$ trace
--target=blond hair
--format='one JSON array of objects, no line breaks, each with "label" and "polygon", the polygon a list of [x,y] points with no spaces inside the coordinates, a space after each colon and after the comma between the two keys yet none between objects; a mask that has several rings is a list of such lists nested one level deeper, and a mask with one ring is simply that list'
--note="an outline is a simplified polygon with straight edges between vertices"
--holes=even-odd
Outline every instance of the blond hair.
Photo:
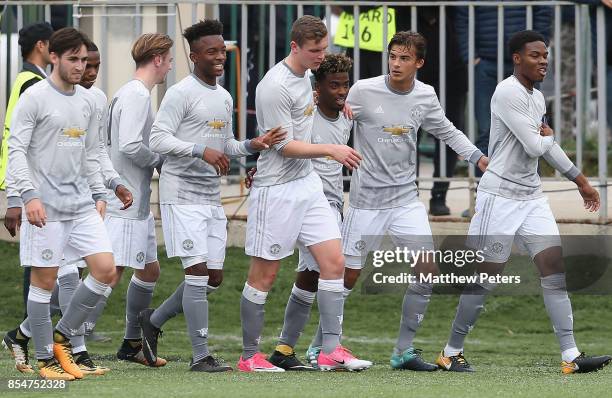
[{"label": "blond hair", "polygon": [[171,48],[173,44],[173,40],[168,35],[156,33],[148,33],[140,36],[133,45],[131,53],[137,67],[139,67],[148,63],[156,56],[166,54]]}]

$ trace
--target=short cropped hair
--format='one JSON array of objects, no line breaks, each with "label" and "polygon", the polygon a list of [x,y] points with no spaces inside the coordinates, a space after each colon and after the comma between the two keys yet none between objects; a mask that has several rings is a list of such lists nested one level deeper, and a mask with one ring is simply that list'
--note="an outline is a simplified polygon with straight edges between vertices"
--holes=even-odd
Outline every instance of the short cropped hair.
[{"label": "short cropped hair", "polygon": [[330,54],[326,54],[324,59],[320,65],[317,70],[314,71],[315,80],[318,82],[322,81],[329,74],[349,72],[352,67],[353,63],[352,59],[347,56],[343,54]]},{"label": "short cropped hair", "polygon": [[18,37],[18,44],[20,45],[21,49],[22,58],[26,59],[30,55],[38,41],[48,41],[54,32],[52,26],[47,22],[41,22],[28,25],[19,30]]},{"label": "short cropped hair", "polygon": [[214,35],[215,36],[223,35],[223,25],[220,21],[213,19],[204,19],[189,27],[184,30],[183,36],[187,41],[191,47],[193,43],[202,37]]},{"label": "short cropped hair", "polygon": [[133,45],[131,53],[137,68],[148,63],[156,56],[166,54],[171,48],[173,44],[173,40],[168,35],[156,33],[148,33],[140,36]]},{"label": "short cropped hair", "polygon": [[91,41],[85,33],[74,28],[70,27],[59,29],[59,30],[53,33],[49,40],[49,52],[55,54],[60,57],[65,53],[69,51],[76,52],[84,45],[88,48]]},{"label": "short cropped hair", "polygon": [[388,51],[390,52],[392,47],[395,45],[414,49],[417,59],[425,59],[426,53],[426,49],[427,45],[426,40],[421,34],[417,32],[407,31],[400,31],[395,33],[388,45]]},{"label": "short cropped hair", "polygon": [[306,15],[299,18],[293,23],[290,36],[291,41],[295,41],[300,48],[307,40],[313,40],[317,43],[327,36],[328,32],[326,27],[320,18],[309,15]]},{"label": "short cropped hair", "polygon": [[523,49],[525,44],[532,42],[542,41],[547,45],[546,40],[542,34],[538,32],[531,30],[525,30],[514,33],[511,37],[509,41],[508,46],[510,54],[519,53]]}]

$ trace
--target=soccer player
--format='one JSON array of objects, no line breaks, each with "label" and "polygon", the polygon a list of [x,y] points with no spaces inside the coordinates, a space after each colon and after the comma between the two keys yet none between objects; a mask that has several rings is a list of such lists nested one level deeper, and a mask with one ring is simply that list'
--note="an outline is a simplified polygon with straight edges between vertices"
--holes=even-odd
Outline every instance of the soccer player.
[{"label": "soccer player", "polygon": [[[28,299],[28,312],[40,375],[44,378],[56,378],[71,380],[82,378],[84,374],[72,357],[70,338],[76,334],[91,310],[102,296],[114,274],[114,263],[111,244],[100,216],[96,211],[96,204],[101,208],[106,195],[99,166],[99,151],[98,122],[94,101],[84,88],[78,86],[83,74],[87,59],[87,46],[90,40],[81,32],[72,28],[63,28],[50,37],[49,50],[54,69],[50,77],[32,87],[23,94],[15,110],[9,141],[8,183],[18,192],[25,206],[28,223],[22,226],[20,246],[21,263],[32,265],[31,284]],[[69,254],[77,256],[65,260],[84,258],[91,273],[76,290],[54,331],[50,319],[49,304],[62,256]]]},{"label": "soccer player", "polygon": [[251,258],[249,273],[241,298],[241,318],[243,333],[243,351],[238,363],[238,369],[245,372],[276,372],[285,370],[270,363],[257,349],[263,326],[265,302],[280,266],[280,260],[292,254],[296,245],[309,249],[320,269],[317,297],[319,305],[323,335],[322,349],[318,359],[320,367],[328,369],[362,367],[362,363],[340,345],[340,334],[343,309],[343,288],[344,258],[341,252],[340,233],[337,220],[324,194],[321,180],[314,170],[310,158],[328,157],[353,169],[359,165],[361,155],[344,144],[310,144],[314,114],[314,107],[309,68],[317,69],[323,60],[327,46],[327,30],[321,20],[312,16],[303,16],[294,22],[291,32],[291,52],[285,59],[270,69],[259,83],[256,90],[256,110],[258,126],[261,133],[278,126],[287,131],[287,138],[261,154],[258,160],[258,170],[250,193],[245,251]]},{"label": "soccer player", "polygon": [[[594,371],[610,363],[612,356],[587,357],[577,349],[573,333],[573,318],[571,305],[566,288],[566,278],[557,224],[542,190],[542,186],[538,173],[538,158],[543,157],[553,167],[576,184],[587,211],[595,212],[600,206],[599,194],[568,158],[554,139],[554,133],[545,120],[546,109],[544,95],[534,86],[546,77],[548,50],[543,36],[535,31],[521,31],[510,37],[509,48],[514,64],[514,74],[498,84],[491,101],[492,126],[489,147],[490,163],[479,184],[475,214],[470,224],[468,242],[483,250],[486,262],[478,266],[479,271],[492,275],[501,274],[508,259],[515,238],[527,249],[539,272],[545,306],[560,346],[563,374]],[[464,341],[469,331],[473,328],[482,309],[487,295],[497,285],[493,283],[480,283],[468,287],[461,296],[448,342],[436,361],[440,368],[451,371],[468,372],[475,371],[463,357]]]},{"label": "soccer player", "polygon": [[[278,367],[288,370],[313,370],[317,367],[317,361],[322,345],[322,334],[320,325],[306,356],[312,366],[302,364],[296,357],[294,348],[308,320],[316,294],[319,276],[319,266],[307,249],[300,248],[296,280],[287,304],[282,332],[274,352],[268,361]],[[317,101],[313,122],[311,142],[315,144],[334,144],[345,145],[348,141],[353,123],[343,112],[349,88],[349,72],[352,66],[352,60],[344,55],[327,53],[322,63],[314,72]],[[321,178],[324,193],[340,227],[341,226],[344,202],[342,165],[334,160],[327,158],[313,158],[312,163],[314,170]],[[370,361],[362,361],[362,370],[372,365]]]},{"label": "soccer player", "polygon": [[[117,273],[109,287],[114,288],[119,282],[126,266],[134,269],[126,295],[126,324],[123,342],[117,353],[119,359],[156,367],[166,365],[164,358],[158,358],[154,361],[147,361],[142,352],[142,341],[140,324],[138,320],[139,313],[150,306],[156,281],[159,277],[160,269],[157,257],[157,246],[155,232],[155,221],[150,209],[151,182],[154,168],[161,168],[163,157],[149,149],[149,138],[154,118],[151,101],[151,90],[157,85],[163,83],[172,66],[172,55],[170,50],[174,42],[166,35],[155,33],[141,35],[134,43],[131,53],[136,65],[136,70],[133,79],[122,86],[115,94],[110,104],[107,119],[106,142],[112,164],[136,199],[136,203],[126,211],[118,200],[109,201],[105,223],[109,232],[117,266]],[[105,298],[109,295],[111,291],[106,291]]]},{"label": "soccer player", "polygon": [[[347,101],[352,109],[354,117],[354,144],[357,151],[363,155],[362,167],[352,174],[349,207],[342,229],[344,254],[346,258],[345,285],[348,294],[355,284],[369,251],[378,249],[383,235],[387,232],[398,247],[433,250],[433,241],[425,207],[418,199],[418,190],[415,183],[417,147],[416,133],[421,128],[447,144],[461,156],[485,170],[487,159],[445,116],[433,88],[417,80],[416,73],[425,63],[426,42],[419,33],[402,31],[396,33],[388,44],[389,58],[389,74],[356,82],[349,92]],[[435,371],[437,366],[422,361],[420,350],[413,348],[413,339],[426,311],[432,290],[432,284],[423,282],[410,284],[404,298],[399,335],[391,360],[391,366],[395,369],[405,369],[419,371]],[[438,273],[437,265],[428,258],[414,266],[417,276]]]},{"label": "soccer player", "polygon": [[160,179],[160,200],[164,235],[168,257],[180,257],[186,278],[171,296],[156,310],[150,309],[142,312],[143,342],[145,356],[150,361],[157,359],[157,339],[161,326],[170,318],[180,312],[184,312],[193,353],[189,370],[204,372],[221,372],[233,369],[211,355],[208,348],[208,306],[207,295],[221,285],[227,235],[226,226],[227,222],[220,196],[220,176],[228,173],[229,160],[226,154],[232,157],[247,156],[281,141],[285,135],[277,128],[257,138],[240,142],[234,139],[232,117],[234,110],[232,96],[216,81],[223,73],[226,56],[226,46],[222,37],[223,26],[218,20],[203,20],[186,29],[183,35],[190,45],[190,58],[194,65],[194,72],[167,90],[152,128],[150,141],[151,149],[166,157]]},{"label": "soccer player", "polygon": [[[21,94],[31,86],[47,77],[46,68],[51,63],[48,49],[50,37],[53,33],[53,29],[48,22],[40,22],[23,27],[19,32],[18,42],[21,48],[23,63],[22,70],[17,76],[13,84],[6,111],[2,141],[0,148],[0,190],[6,190],[6,172],[8,157],[8,139],[10,135],[10,129],[12,113]],[[7,207],[4,224],[10,234],[14,237],[21,222],[21,209],[23,204],[16,193],[7,192]],[[28,289],[30,282],[30,267],[24,267],[23,294],[24,310],[27,306]],[[23,318],[27,317],[26,310]]]},{"label": "soccer player", "polygon": [[[79,84],[88,90],[93,96],[96,108],[96,117],[99,122],[99,160],[105,187],[113,190],[126,209],[132,202],[132,195],[123,184],[119,176],[113,168],[107,153],[105,142],[102,135],[107,104],[105,95],[101,90],[93,86],[98,74],[100,63],[100,56],[98,47],[92,41],[88,45],[88,56],[84,74]],[[58,278],[50,302],[52,316],[54,307],[65,311],[72,297],[80,282],[80,271],[87,265],[82,259],[68,264],[61,264],[58,271]],[[102,296],[95,309],[89,315],[87,320],[75,335],[70,338],[72,349],[73,358],[84,374],[103,374],[111,369],[96,365],[89,356],[85,343],[84,337],[93,327],[89,321],[93,320],[94,324],[108,297]],[[3,345],[10,350],[15,361],[16,369],[23,373],[32,373],[33,369],[28,362],[28,345],[31,335],[29,319],[26,318],[19,327],[6,333],[3,339]],[[21,219],[21,207],[17,207],[17,216]]]}]

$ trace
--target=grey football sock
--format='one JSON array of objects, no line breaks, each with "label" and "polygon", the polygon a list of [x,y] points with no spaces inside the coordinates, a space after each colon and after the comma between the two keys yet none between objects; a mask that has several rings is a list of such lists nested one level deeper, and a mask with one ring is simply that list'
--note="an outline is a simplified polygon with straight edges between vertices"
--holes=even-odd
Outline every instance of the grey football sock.
[{"label": "grey football sock", "polygon": [[[59,286],[59,291],[58,296],[59,304],[62,314],[65,314],[75,292],[81,283],[79,278],[78,269],[73,265],[66,265],[59,268],[57,286]],[[85,350],[85,345],[84,338],[85,330],[84,325],[81,325],[73,334],[70,338],[71,345],[76,349],[75,353]]]},{"label": "grey football sock", "polygon": [[96,305],[94,309],[89,315],[84,323],[85,329],[85,335],[90,335],[93,331],[96,325],[97,321],[103,312],[108,300],[108,298],[112,292],[112,288],[109,286],[100,299]]},{"label": "grey football sock", "polygon": [[496,284],[482,283],[484,284],[475,284],[467,287],[460,297],[459,303],[457,309],[455,318],[453,322],[450,336],[444,351],[445,356],[454,356],[463,351],[464,343],[466,336],[473,328],[481,312],[484,308],[484,304],[487,296],[496,286]]},{"label": "grey football sock", "polygon": [[208,303],[206,295],[206,287],[209,276],[200,276],[186,275],[182,301],[184,315],[187,322],[187,330],[191,340],[193,355],[193,361],[194,363],[204,358],[209,355],[207,340],[208,334]]},{"label": "grey football sock", "polygon": [[258,346],[264,323],[264,306],[268,292],[259,291],[245,283],[241,298],[240,312],[243,337],[243,348],[242,359],[246,360],[254,356],[258,350]]},{"label": "grey football sock", "polygon": [[331,280],[325,280],[319,279],[317,297],[320,315],[320,321],[322,332],[322,351],[327,354],[331,353],[340,343],[340,339],[342,323],[344,299],[343,294],[343,279]]},{"label": "grey football sock", "polygon": [[310,292],[299,288],[294,284],[285,311],[283,328],[279,340],[279,344],[284,344],[294,348],[310,316],[311,308],[317,292]]},{"label": "grey football sock", "polygon": [[126,301],[126,325],[124,338],[129,340],[140,339],[141,337],[141,329],[138,320],[138,316],[141,311],[147,308],[151,305],[155,282],[147,282],[139,280],[134,273],[131,279],[127,292]]},{"label": "grey football sock", "polygon": [[80,327],[82,327],[89,314],[95,307],[99,300],[107,289],[108,285],[98,281],[90,274],[79,286],[74,293],[69,305],[55,328],[66,337],[71,337],[77,334]]},{"label": "grey football sock", "polygon": [[51,317],[62,314],[61,313],[61,311],[59,301],[59,285],[57,282],[52,292],[52,295],[50,301],[50,313]]},{"label": "grey football sock", "polygon": [[[322,331],[321,326],[319,321],[315,335],[310,345],[313,347],[321,347],[323,343],[322,342]],[[345,303],[352,290],[345,287],[344,286],[343,292],[343,296],[345,300]]]},{"label": "grey football sock", "polygon": [[541,277],[541,283],[543,294],[544,303],[562,352],[576,347],[573,332],[573,317],[571,303],[566,290],[566,277],[565,273],[557,273],[545,277]]},{"label": "grey football sock", "polygon": [[423,319],[430,301],[432,289],[433,285],[428,283],[415,283],[409,285],[403,300],[402,313],[398,339],[396,345],[396,352],[400,353],[412,346],[414,338],[419,326]]},{"label": "grey football sock", "polygon": [[170,319],[183,312],[183,303],[182,305],[185,281],[182,281],[180,285],[176,289],[171,296],[168,297],[152,314],[150,318],[150,322],[159,329]]},{"label": "grey football sock", "polygon": [[53,331],[50,314],[49,304],[52,292],[30,285],[28,296],[27,307],[29,322],[29,327],[35,347],[35,355],[38,360],[50,359],[53,355]]}]

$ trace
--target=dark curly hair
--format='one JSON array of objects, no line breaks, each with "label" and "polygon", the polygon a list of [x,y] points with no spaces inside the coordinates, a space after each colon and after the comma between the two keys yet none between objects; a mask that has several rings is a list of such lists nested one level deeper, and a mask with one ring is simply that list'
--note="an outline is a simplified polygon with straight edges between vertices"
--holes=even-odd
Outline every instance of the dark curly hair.
[{"label": "dark curly hair", "polygon": [[343,54],[326,54],[324,59],[317,70],[313,71],[316,81],[321,82],[328,74],[349,72],[352,67],[353,63],[352,59],[347,56]]},{"label": "dark curly hair", "polygon": [[223,35],[223,25],[220,21],[212,19],[204,19],[189,27],[185,29],[183,35],[191,47],[193,43],[202,37],[206,36],[217,35]]},{"label": "dark curly hair", "polygon": [[510,54],[518,53],[523,50],[525,44],[538,41],[543,42],[548,45],[545,38],[541,33],[531,30],[527,30],[514,33],[511,37],[509,41],[508,46]]},{"label": "dark curly hair", "polygon": [[420,33],[411,31],[400,31],[395,33],[388,45],[388,51],[390,52],[392,47],[396,45],[404,47],[408,49],[413,48],[415,52],[417,59],[425,59],[426,53],[426,49],[427,45],[426,40]]}]

